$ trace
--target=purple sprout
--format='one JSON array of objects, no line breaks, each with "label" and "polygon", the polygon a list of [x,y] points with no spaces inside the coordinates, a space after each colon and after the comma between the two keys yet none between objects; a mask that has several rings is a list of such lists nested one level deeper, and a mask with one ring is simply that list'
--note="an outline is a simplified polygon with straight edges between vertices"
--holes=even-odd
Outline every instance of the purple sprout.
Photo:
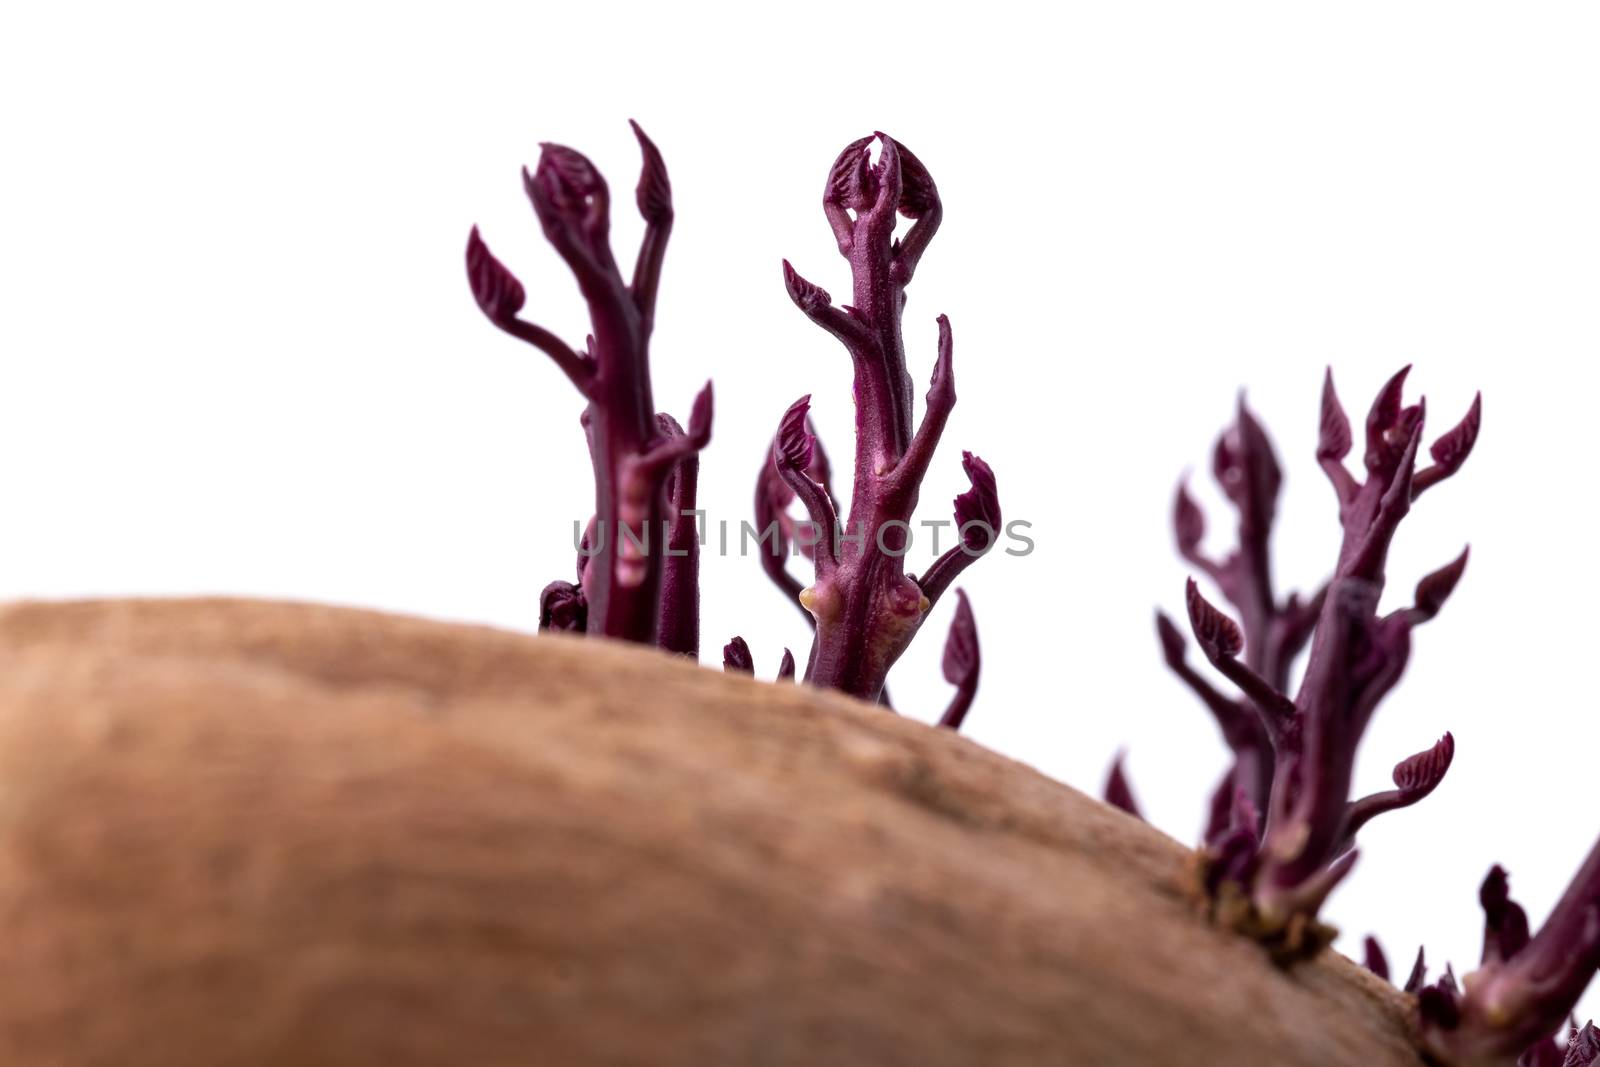
[{"label": "purple sprout", "polygon": [[[957,543],[918,577],[903,571],[911,520],[922,484],[955,401],[949,319],[938,317],[938,353],[921,423],[913,428],[913,384],[906,368],[902,328],[907,286],[941,219],[942,209],[934,182],[918,158],[893,139],[878,133],[847,145],[830,170],[823,198],[824,211],[853,277],[852,305],[836,306],[826,291],[801,277],[786,261],[783,268],[787,291],[797,307],[843,345],[853,359],[856,429],[853,493],[846,522],[828,486],[827,464],[808,422],[810,396],[799,399],[784,415],[757,487],[756,512],[763,531],[778,523],[778,536],[764,567],[780,588],[812,617],[815,633],[804,680],[873,701],[881,699],[888,673],[943,593],[967,566],[993,546],[1002,518],[992,470],[978,457],[964,452],[963,465],[972,487],[955,499]],[[814,568],[814,581],[804,589],[783,566],[791,543],[808,550]],[[803,525],[781,517],[796,498],[808,517]],[[901,239],[894,236],[897,214],[913,223]],[[876,164],[870,159],[874,140],[880,147]]]},{"label": "purple sprout", "polygon": [[594,513],[580,550],[579,583],[554,582],[541,596],[541,629],[564,629],[656,645],[691,657],[698,654],[698,550],[694,510],[699,453],[710,439],[713,396],[709,382],[694,401],[687,430],[654,408],[648,359],[661,267],[674,216],[669,179],[660,152],[636,124],[632,124],[644,158],[635,201],[647,225],[631,279],[624,279],[609,245],[609,190],[598,170],[580,153],[560,145],[544,143],[536,170],[523,172],[524,188],[546,237],[571,270],[589,310],[592,332],[581,354],[546,329],[518,317],[527,299],[522,283],[490,253],[474,226],[465,252],[468,277],[478,306],[494,326],[549,355],[588,403],[582,418],[596,481]]},{"label": "purple sprout", "polygon": [[[1391,976],[1387,957],[1379,941],[1374,936],[1367,936],[1363,945],[1363,965],[1383,980],[1389,981]],[[1406,994],[1415,994],[1422,988],[1426,975],[1425,951],[1420,945],[1412,968],[1405,983],[1401,988]]]},{"label": "purple sprout", "polygon": [[[899,144],[879,134],[848,146],[830,172],[823,207],[854,278],[854,306],[834,307],[829,296],[784,265],[786,287],[801,310],[843,342],[855,362],[858,411],[855,489],[848,523],[841,524],[827,459],[806,418],[809,397],[791,407],[770,450],[755,494],[758,525],[773,545],[762,566],[816,629],[805,680],[888,704],[884,678],[941,595],[968,564],[993,546],[1001,520],[993,473],[979,457],[962,454],[971,489],[956,498],[957,543],[919,578],[902,572],[911,512],[954,401],[950,324],[940,316],[938,356],[921,426],[912,429],[912,383],[906,371],[901,326],[906,287],[943,213],[934,184],[922,164]],[[624,280],[609,244],[609,191],[591,161],[570,148],[545,143],[535,172],[524,171],[524,186],[546,237],[567,263],[588,306],[592,331],[581,354],[544,328],[522,319],[526,290],[472,229],[465,258],[474,299],[493,325],[549,355],[588,401],[582,418],[595,478],[595,511],[580,542],[576,582],[552,581],[540,597],[540,629],[617,637],[696,657],[699,644],[697,489],[699,453],[709,440],[712,411],[710,383],[695,400],[687,429],[654,407],[647,359],[662,261],[673,221],[670,183],[660,152],[634,123],[644,161],[635,199],[647,226],[631,279]],[[942,723],[957,728],[971,704],[978,674],[977,641],[969,607],[963,601],[952,627],[943,670],[958,691]],[[808,589],[785,569],[790,549],[811,558],[817,577]],[[737,637],[725,649],[725,668],[753,671],[748,648]],[[777,678],[794,679],[794,657],[786,650]],[[913,221],[903,238],[893,237],[897,213]],[[797,499],[809,518],[798,521],[789,511]],[[881,146],[877,163],[870,161],[873,140]]]},{"label": "purple sprout", "polygon": [[1102,789],[1102,797],[1107,804],[1142,820],[1144,817],[1125,772],[1124,762],[1125,756],[1120,751],[1113,761]]},{"label": "purple sprout", "polygon": [[754,664],[752,654],[746,641],[741,636],[735,636],[724,646],[723,653],[724,671],[750,674],[754,674]]},{"label": "purple sprout", "polygon": [[[1179,554],[1213,582],[1240,615],[1244,637],[1243,665],[1279,692],[1288,692],[1292,665],[1310,637],[1322,605],[1325,588],[1306,600],[1294,593],[1280,600],[1274,589],[1269,547],[1283,475],[1269,437],[1240,396],[1234,425],[1219,438],[1213,450],[1213,475],[1238,513],[1237,548],[1224,559],[1215,561],[1199,550],[1206,530],[1205,515],[1181,482],[1174,500],[1173,523]],[[1258,811],[1267,811],[1274,773],[1274,752],[1269,729],[1247,695],[1225,695],[1186,662],[1186,641],[1176,624],[1165,613],[1157,612],[1157,629],[1167,665],[1209,709],[1233,755],[1233,764],[1213,794],[1204,840],[1214,843],[1227,833],[1235,795],[1241,789]]]},{"label": "purple sprout", "polygon": [[546,586],[540,596],[540,631],[555,631],[583,634],[587,629],[587,603],[580,587],[572,583],[557,580]]},{"label": "purple sprout", "polygon": [[1405,984],[1401,987],[1403,992],[1410,994],[1415,994],[1419,992],[1425,981],[1426,975],[1426,960],[1424,947],[1419,945],[1412,969]]},{"label": "purple sprout", "polygon": [[[1390,979],[1390,974],[1387,956],[1376,938],[1368,935],[1363,946],[1363,965],[1386,981]],[[1408,979],[1402,989],[1408,994],[1417,992],[1424,982],[1426,969],[1424,949],[1420,946]]]},{"label": "purple sprout", "polygon": [[958,588],[956,611],[948,632],[942,659],[942,672],[945,680],[956,687],[956,692],[937,724],[942,727],[959,730],[974,700],[980,674],[981,658],[975,620],[966,594]]},{"label": "purple sprout", "polygon": [[1363,945],[1363,963],[1366,968],[1384,981],[1388,981],[1390,977],[1390,971],[1387,958],[1380,944],[1375,937],[1367,936]]},{"label": "purple sprout", "polygon": [[[1294,597],[1279,605],[1272,595],[1266,546],[1279,484],[1278,467],[1259,425],[1241,405],[1238,424],[1217,448],[1215,468],[1240,516],[1240,549],[1223,563],[1211,563],[1197,552],[1203,521],[1182,492],[1176,510],[1179,547],[1239,609],[1250,634],[1204,598],[1192,578],[1185,595],[1192,632],[1203,654],[1242,694],[1231,699],[1194,680],[1183,662],[1183,645],[1170,622],[1161,626],[1166,659],[1212,708],[1236,754],[1226,821],[1215,801],[1206,851],[1206,882],[1219,920],[1264,942],[1284,962],[1314,954],[1331,938],[1333,930],[1315,921],[1322,902],[1355,863],[1354,837],[1376,815],[1414,804],[1438,787],[1454,755],[1452,735],[1395,766],[1393,790],[1350,801],[1357,746],[1379,702],[1396,684],[1409,658],[1412,629],[1436,615],[1466,568],[1467,552],[1417,584],[1413,606],[1378,615],[1389,544],[1416,497],[1459,470],[1478,436],[1482,404],[1476,398],[1463,421],[1432,444],[1432,464],[1418,469],[1425,406],[1401,404],[1407,367],[1386,383],[1367,416],[1364,480],[1358,481],[1342,464],[1351,447],[1351,431],[1329,375],[1325,380],[1318,458],[1334,487],[1344,536],[1332,578],[1316,597],[1308,661],[1295,699],[1287,696],[1288,661],[1306,640],[1307,612]],[[1237,709],[1247,710],[1257,725],[1247,731]]]},{"label": "purple sprout", "polygon": [[[1531,933],[1526,912],[1510,897],[1508,876],[1500,866],[1493,867],[1480,887],[1479,900],[1486,917],[1481,964],[1458,985],[1450,972],[1417,992],[1420,1028],[1426,1050],[1453,1067],[1503,1067],[1557,1063],[1555,1037],[1600,967],[1600,844],[1598,840],[1537,935]],[[1589,1065],[1600,1059],[1600,1041],[1591,1025],[1574,1032],[1565,1050],[1565,1064]]]},{"label": "purple sprout", "polygon": [[[734,673],[754,674],[755,670],[753,656],[746,641],[741,636],[735,636],[723,647],[723,666],[725,672]],[[785,647],[776,677],[776,681],[792,681],[794,677],[795,663],[791,651]]]}]

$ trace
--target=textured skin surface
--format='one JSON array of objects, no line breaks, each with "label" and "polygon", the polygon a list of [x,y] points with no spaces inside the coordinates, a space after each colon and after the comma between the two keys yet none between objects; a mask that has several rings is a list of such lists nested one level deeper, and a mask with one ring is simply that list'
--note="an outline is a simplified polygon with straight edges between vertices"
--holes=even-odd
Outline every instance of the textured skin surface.
[{"label": "textured skin surface", "polygon": [[960,738],[833,694],[701,669],[639,647],[504,632],[319,606],[219,600],[12,606],[0,613],[0,1062],[11,1067],[452,1064],[1005,1064],[1418,1066],[1406,1036],[1402,996],[1332,953],[1285,976],[1252,944],[1209,927],[1196,915],[1190,853],[1155,830]]}]

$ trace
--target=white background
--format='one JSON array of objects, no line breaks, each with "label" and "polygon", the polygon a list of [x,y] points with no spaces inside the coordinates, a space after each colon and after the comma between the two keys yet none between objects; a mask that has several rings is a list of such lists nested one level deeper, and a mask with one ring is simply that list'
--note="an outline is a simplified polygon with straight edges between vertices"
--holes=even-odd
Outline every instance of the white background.
[{"label": "white background", "polygon": [[[701,501],[733,523],[746,516],[756,467],[784,406],[806,391],[836,459],[850,453],[849,359],[784,297],[779,257],[838,294],[849,286],[818,205],[825,170],[844,142],[881,127],[914,148],[939,182],[947,217],[912,286],[906,336],[919,398],[933,359],[935,314],[952,315],[960,401],[924,495],[923,517],[946,517],[966,446],[993,463],[1008,516],[1034,523],[1035,555],[987,558],[967,572],[986,660],[970,736],[1091,791],[1119,745],[1153,821],[1192,841],[1225,756],[1208,716],[1159,664],[1150,612],[1182,603],[1167,521],[1172,485],[1192,465],[1223,548],[1232,522],[1203,472],[1241,385],[1276,436],[1287,474],[1276,555],[1282,585],[1313,586],[1333,562],[1334,500],[1312,458],[1321,368],[1331,362],[1356,425],[1382,378],[1407,361],[1441,432],[1484,390],[1485,430],[1468,468],[1415,509],[1392,554],[1390,603],[1470,540],[1473,562],[1444,615],[1418,635],[1409,676],[1382,708],[1363,750],[1359,786],[1383,789],[1392,763],[1454,730],[1457,764],[1433,798],[1366,831],[1362,862],[1328,907],[1350,950],[1376,931],[1402,973],[1420,940],[1436,962],[1476,963],[1478,880],[1498,860],[1538,922],[1600,830],[1593,775],[1596,742],[1593,458],[1600,253],[1597,20],[1587,5],[1261,4],[963,8],[482,6],[11,7],[0,30],[0,353],[1,594],[11,596],[223,592],[334,601],[532,629],[538,589],[571,568],[571,518],[588,515],[589,479],[573,390],[546,358],[483,323],[463,280],[462,245],[473,222],[529,288],[528,315],[579,343],[586,324],[573,284],[538,234],[517,176],[547,138],[582,148],[612,179],[618,258],[630,263],[640,227],[630,205],[638,154],[624,120],[636,116],[665,151],[678,203],[653,356],[658,404],[682,416],[702,380],[717,382],[716,436],[702,466]],[[768,673],[788,643],[804,661],[805,630],[750,559],[707,559],[704,576],[706,654],[741,632]],[[948,696],[936,667],[949,604],[891,677],[902,710],[932,718]]]}]

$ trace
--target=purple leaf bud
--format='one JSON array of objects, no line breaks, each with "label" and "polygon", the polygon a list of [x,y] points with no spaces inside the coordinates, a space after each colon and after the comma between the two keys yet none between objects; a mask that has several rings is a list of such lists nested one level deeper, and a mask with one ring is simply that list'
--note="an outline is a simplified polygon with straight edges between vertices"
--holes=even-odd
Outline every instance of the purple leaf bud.
[{"label": "purple leaf bud", "polygon": [[1336,394],[1330,367],[1326,371],[1321,403],[1321,416],[1317,451],[1316,455],[1319,461],[1342,461],[1348,454],[1352,445],[1351,427],[1347,416]]},{"label": "purple leaf bud", "polygon": [[1383,437],[1396,425],[1402,408],[1404,383],[1412,367],[1408,364],[1393,374],[1380,389],[1369,410],[1366,427],[1368,437],[1367,446],[1369,452],[1384,445]]},{"label": "purple leaf bud", "polygon": [[1430,619],[1437,614],[1460,580],[1468,561],[1470,548],[1465,548],[1454,561],[1420,579],[1415,591],[1415,610],[1425,619]]},{"label": "purple leaf bud", "polygon": [[1186,485],[1180,482],[1175,496],[1172,514],[1173,526],[1179,552],[1186,559],[1193,557],[1204,537],[1206,526],[1205,514],[1189,493]]},{"label": "purple leaf bud", "polygon": [[786,258],[782,263],[785,286],[789,296],[799,309],[808,315],[813,316],[832,305],[832,298],[828,291],[808,281],[796,272]]},{"label": "purple leaf bud", "polygon": [[1162,647],[1164,659],[1170,667],[1177,669],[1183,665],[1186,652],[1186,641],[1176,624],[1163,612],[1157,611],[1156,616],[1158,635]]},{"label": "purple leaf bud", "polygon": [[795,677],[796,666],[794,656],[789,649],[785,647],[776,680],[783,681],[793,681]]},{"label": "purple leaf bud", "polygon": [[1405,447],[1417,426],[1421,413],[1419,408],[1405,409],[1401,403],[1404,384],[1411,368],[1408,364],[1390,378],[1377,395],[1369,412],[1366,428],[1367,440],[1364,462],[1369,471],[1392,470],[1392,464]]},{"label": "purple leaf bud", "polygon": [[811,396],[807,394],[792,404],[781,419],[775,442],[775,457],[793,470],[803,472],[811,465],[814,438],[810,432],[807,420]]},{"label": "purple leaf bud", "polygon": [[753,661],[749,647],[743,638],[735,635],[724,647],[724,671],[733,672],[754,673]]},{"label": "purple leaf bud", "polygon": [[1467,413],[1457,425],[1434,442],[1430,449],[1430,453],[1440,472],[1439,479],[1446,477],[1456,472],[1469,456],[1478,436],[1481,425],[1481,392],[1475,396]]},{"label": "purple leaf bud", "polygon": [[866,213],[876,216],[887,216],[890,220],[899,207],[902,189],[902,176],[898,144],[882,132],[875,132],[874,137],[880,145],[878,163],[871,169],[876,185],[876,194]]},{"label": "purple leaf bud", "polygon": [[1243,647],[1243,636],[1238,626],[1234,621],[1211,604],[1202,596],[1194,579],[1189,578],[1186,587],[1186,601],[1192,629],[1197,642],[1207,657],[1213,660],[1236,657]]},{"label": "purple leaf bud", "polygon": [[1481,963],[1497,962],[1509,959],[1524,948],[1530,939],[1529,921],[1523,908],[1510,898],[1508,874],[1502,866],[1494,865],[1480,887],[1479,900],[1486,919]]},{"label": "purple leaf bud", "polygon": [[629,123],[639,143],[643,158],[643,164],[639,181],[636,190],[636,203],[641,214],[647,223],[659,224],[670,219],[673,213],[671,188],[665,165],[659,150],[636,122],[630,119]]},{"label": "purple leaf bud", "polygon": [[540,596],[540,631],[554,631],[578,633],[585,632],[587,621],[587,605],[582,588],[564,581],[555,581],[545,587]]},{"label": "purple leaf bud", "polygon": [[1393,780],[1397,788],[1391,791],[1374,794],[1352,802],[1347,807],[1343,833],[1347,843],[1373,818],[1387,812],[1411,806],[1427,796],[1441,783],[1452,762],[1455,748],[1453,736],[1448,732],[1431,748],[1407,758],[1393,768]]},{"label": "purple leaf bud", "polygon": [[1386,981],[1391,977],[1387,960],[1381,946],[1375,937],[1369,935],[1364,940],[1364,964],[1367,969]]},{"label": "purple leaf bud", "polygon": [[969,601],[964,591],[958,589],[956,609],[947,636],[942,659],[942,672],[946,681],[958,688],[939,722],[939,726],[959,730],[973,702],[980,674],[981,658],[975,620]]},{"label": "purple leaf bud", "polygon": [[1451,733],[1447,732],[1432,748],[1407,758],[1395,766],[1392,777],[1405,802],[1409,804],[1426,797],[1440,784],[1452,763],[1455,750],[1455,742]]},{"label": "purple leaf bud", "polygon": [[965,591],[957,589],[957,604],[944,648],[942,660],[942,675],[949,684],[960,686],[966,684],[975,676],[980,666],[980,653],[974,617]]},{"label": "purple leaf bud", "polygon": [[581,215],[590,210],[593,198],[604,198],[608,196],[607,186],[602,176],[587,157],[574,149],[554,143],[543,143],[541,147],[541,156],[533,177],[534,183],[551,210],[564,214],[573,213]]},{"label": "purple leaf bud", "polygon": [[916,220],[939,208],[940,202],[935,184],[929,172],[919,159],[900,142],[893,141],[898,153],[902,185],[898,209],[905,218]]},{"label": "purple leaf bud", "polygon": [[525,290],[518,280],[490,251],[481,238],[478,228],[474,226],[470,231],[466,254],[466,265],[470,284],[475,301],[486,316],[495,324],[502,324],[515,318],[525,304]]},{"label": "purple leaf bud", "polygon": [[713,386],[710,380],[696,396],[692,404],[687,436],[696,449],[702,449],[709,443],[713,416]]},{"label": "purple leaf bud", "polygon": [[1144,819],[1142,812],[1125,774],[1124,763],[1125,754],[1119,752],[1114,759],[1103,788],[1102,796],[1106,803],[1137,818]]},{"label": "purple leaf bud", "polygon": [[1236,422],[1232,432],[1223,439],[1228,442],[1226,448],[1219,441],[1218,458],[1226,457],[1227,465],[1217,470],[1218,479],[1224,490],[1240,511],[1250,529],[1265,531],[1271,524],[1281,486],[1282,474],[1269,437],[1246,405],[1242,393],[1238,402]]},{"label": "purple leaf bud", "polygon": [[1416,994],[1422,987],[1426,977],[1426,966],[1425,951],[1423,946],[1419,946],[1412,969],[1402,990],[1409,994]]},{"label": "purple leaf bud", "polygon": [[870,135],[854,140],[840,152],[829,172],[825,194],[825,203],[849,210],[860,211],[869,207],[877,192],[870,165],[870,147],[874,137]]},{"label": "purple leaf bud", "polygon": [[996,540],[1002,527],[1002,516],[994,473],[987,463],[973,453],[963,451],[962,465],[971,487],[956,497],[953,502],[955,519],[964,546],[971,553],[986,552]]}]

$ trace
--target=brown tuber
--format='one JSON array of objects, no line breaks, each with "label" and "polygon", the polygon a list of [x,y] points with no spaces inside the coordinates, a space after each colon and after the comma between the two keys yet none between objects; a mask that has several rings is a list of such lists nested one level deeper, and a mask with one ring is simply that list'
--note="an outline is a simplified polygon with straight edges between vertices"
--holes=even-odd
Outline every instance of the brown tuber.
[{"label": "brown tuber", "polygon": [[510,1064],[1236,1065],[1414,1067],[1406,997],[1335,953],[1282,972],[1258,946],[1206,924],[1196,897],[1193,854],[1152,828],[963,739],[833,693],[706,670],[643,647],[505,632],[318,606],[217,600],[16,605],[0,613],[0,1061],[9,1067]]}]

